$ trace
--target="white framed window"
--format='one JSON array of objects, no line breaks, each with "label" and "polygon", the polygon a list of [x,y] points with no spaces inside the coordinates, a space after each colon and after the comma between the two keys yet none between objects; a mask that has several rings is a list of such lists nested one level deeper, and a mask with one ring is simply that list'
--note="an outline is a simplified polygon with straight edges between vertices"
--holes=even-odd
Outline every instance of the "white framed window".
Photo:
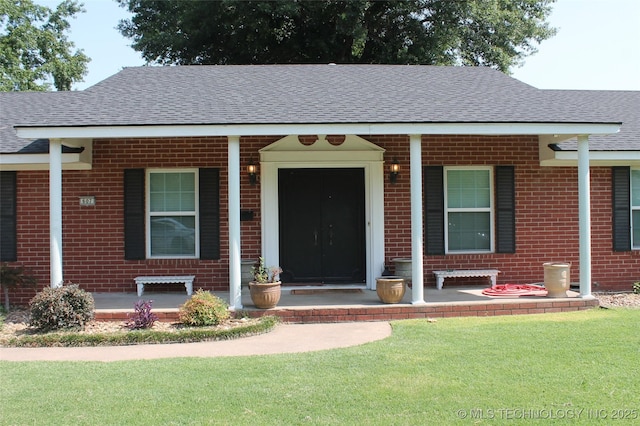
[{"label": "white framed window", "polygon": [[640,250],[640,169],[631,169],[631,217],[632,249]]},{"label": "white framed window", "polygon": [[196,258],[199,250],[198,192],[198,169],[148,169],[146,183],[146,212],[147,258]]},{"label": "white framed window", "polygon": [[493,174],[491,167],[444,167],[445,240],[445,253],[462,253],[493,252],[494,248],[493,211]]}]

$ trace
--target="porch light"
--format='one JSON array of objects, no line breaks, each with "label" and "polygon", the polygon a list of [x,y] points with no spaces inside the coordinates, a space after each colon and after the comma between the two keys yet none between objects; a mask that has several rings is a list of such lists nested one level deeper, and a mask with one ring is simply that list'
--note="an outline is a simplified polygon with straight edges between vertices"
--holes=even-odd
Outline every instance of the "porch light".
[{"label": "porch light", "polygon": [[256,175],[256,171],[258,170],[258,166],[253,163],[253,161],[251,161],[247,167],[247,173],[249,176],[249,182],[251,185],[255,185],[258,180],[257,176]]},{"label": "porch light", "polygon": [[257,182],[257,178],[256,174],[257,170],[257,165],[255,165],[252,160],[247,167],[247,172],[249,177],[249,181],[251,185],[255,185]]},{"label": "porch light", "polygon": [[400,166],[398,161],[397,158],[394,158],[392,163],[390,165],[390,183],[395,184],[397,180],[397,176],[398,176],[400,170]]}]

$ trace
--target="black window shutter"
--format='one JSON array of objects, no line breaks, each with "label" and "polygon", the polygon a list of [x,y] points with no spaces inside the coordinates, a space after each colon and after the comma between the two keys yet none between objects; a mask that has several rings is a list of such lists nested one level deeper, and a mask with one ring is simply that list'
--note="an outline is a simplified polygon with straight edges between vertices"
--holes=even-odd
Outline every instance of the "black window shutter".
[{"label": "black window shutter", "polygon": [[612,225],[613,251],[627,251],[631,250],[630,217],[631,213],[630,184],[630,167],[612,167]]},{"label": "black window shutter", "polygon": [[496,252],[501,253],[515,253],[516,249],[515,202],[515,170],[513,166],[495,166],[495,173],[496,209]]},{"label": "black window shutter", "polygon": [[423,184],[425,195],[425,218],[426,252],[427,255],[441,255],[445,253],[444,236],[444,193],[443,170],[443,166],[425,166],[424,171],[424,184]]},{"label": "black window shutter", "polygon": [[125,249],[125,259],[130,260],[138,260],[145,259],[146,255],[145,226],[145,173],[144,169],[126,169],[124,172],[124,219]]},{"label": "black window shutter", "polygon": [[2,171],[0,175],[0,261],[4,261],[8,262],[17,260],[17,211],[16,207],[17,201],[17,173],[14,171]]},{"label": "black window shutter", "polygon": [[219,175],[219,169],[209,168],[203,168],[199,170],[199,195],[200,249],[200,259],[211,259],[215,260],[220,258],[220,236]]}]

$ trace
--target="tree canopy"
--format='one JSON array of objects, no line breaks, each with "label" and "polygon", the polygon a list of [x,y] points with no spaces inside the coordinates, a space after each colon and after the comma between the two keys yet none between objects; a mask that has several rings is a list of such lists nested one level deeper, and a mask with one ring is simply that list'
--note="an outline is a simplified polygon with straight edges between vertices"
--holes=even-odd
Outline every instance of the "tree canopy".
[{"label": "tree canopy", "polygon": [[477,65],[490,66],[506,72],[536,50],[536,45],[556,33],[546,22],[553,0],[487,0],[327,1],[290,0],[286,1],[246,1],[116,0],[133,15],[131,19],[121,21],[118,28],[123,35],[133,40],[132,46],[150,63],[169,64],[363,63],[457,65]]},{"label": "tree canopy", "polygon": [[45,91],[51,89],[51,79],[56,90],[70,90],[73,82],[81,81],[87,72],[87,65],[90,60],[81,50],[74,50],[74,43],[68,40],[66,33],[70,26],[68,19],[74,17],[77,13],[84,12],[82,5],[72,0],[65,0],[54,10],[36,4],[31,0],[0,0],[0,91]]}]

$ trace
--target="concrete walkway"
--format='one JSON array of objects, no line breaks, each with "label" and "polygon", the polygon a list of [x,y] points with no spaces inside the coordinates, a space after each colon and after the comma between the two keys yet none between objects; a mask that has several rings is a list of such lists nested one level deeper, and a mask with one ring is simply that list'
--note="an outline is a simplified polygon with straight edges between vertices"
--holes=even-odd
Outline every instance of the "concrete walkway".
[{"label": "concrete walkway", "polygon": [[349,322],[345,323],[299,324],[280,324],[272,331],[265,334],[232,340],[177,344],[157,344],[125,346],[62,348],[0,348],[0,361],[100,361],[105,362],[131,360],[188,357],[210,357],[259,355],[308,352],[354,346],[382,339],[391,335],[391,325],[386,322]]}]

